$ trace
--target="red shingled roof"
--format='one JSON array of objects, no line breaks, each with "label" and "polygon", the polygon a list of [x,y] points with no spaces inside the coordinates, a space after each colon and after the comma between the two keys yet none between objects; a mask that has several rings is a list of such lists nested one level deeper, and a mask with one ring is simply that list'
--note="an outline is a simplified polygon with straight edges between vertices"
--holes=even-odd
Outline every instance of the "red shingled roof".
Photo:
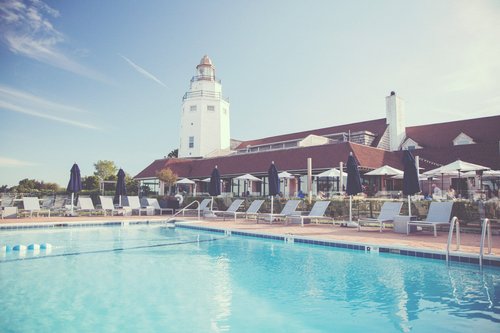
[{"label": "red shingled roof", "polygon": [[313,169],[328,169],[334,167],[338,167],[340,162],[346,163],[351,150],[359,162],[361,167],[373,169],[385,164],[402,169],[401,152],[390,152],[380,149],[352,143],[341,143],[324,145],[245,154],[236,154],[220,157],[200,159],[164,159],[155,161],[134,177],[139,179],[154,178],[157,171],[167,167],[181,177],[196,178],[202,178],[209,177],[213,168],[217,165],[221,174],[225,176],[240,175],[246,173],[257,174],[266,174],[270,164],[274,161],[279,170],[296,171],[302,171],[307,169],[307,157],[312,158]]},{"label": "red shingled roof", "polygon": [[[353,152],[361,167],[367,169],[374,169],[386,164],[399,169],[403,169],[401,151],[391,152],[380,149],[348,142],[336,144],[330,144],[244,154],[235,154],[211,158],[195,159],[164,159],[156,160],[134,177],[138,179],[156,178],[156,173],[162,169],[168,167],[180,177],[197,178],[209,177],[213,168],[217,164],[222,176],[235,176],[247,173],[258,175],[266,174],[270,163],[274,161],[280,171],[285,170],[294,172],[307,170],[307,157],[312,158],[313,169],[318,170],[338,167],[340,162],[346,162],[349,152]],[[458,159],[500,170],[500,116],[490,117],[412,127],[407,127],[407,137],[411,138],[425,148],[414,150],[413,155],[422,157],[420,166],[428,170],[454,161]],[[302,138],[310,134],[322,135],[348,131],[359,131],[368,130],[380,136],[386,129],[385,119],[379,119],[370,121],[272,137],[256,140],[243,142],[239,147],[245,147],[249,144],[254,145]],[[471,137],[477,144],[453,146],[453,140],[462,132]]]},{"label": "red shingled roof", "polygon": [[419,126],[407,127],[406,132],[407,137],[417,142],[421,147],[448,147],[453,146],[453,140],[462,132],[470,137],[477,143],[496,142],[500,142],[500,116],[487,117],[465,120]]},{"label": "red shingled roof", "polygon": [[373,147],[377,145],[380,139],[380,137],[385,131],[387,127],[386,118],[373,120],[349,124],[330,127],[306,131],[276,136],[253,140],[244,141],[235,149],[247,148],[248,145],[253,146],[300,139],[304,138],[312,134],[320,136],[325,135],[346,132],[370,131],[377,136],[373,143]]},{"label": "red shingled roof", "polygon": [[[449,147],[442,147],[419,149],[413,151],[414,155],[418,155],[424,159],[442,165],[444,165],[460,159],[464,161],[489,167],[495,170],[500,170],[500,150],[499,143],[493,143],[483,143],[467,145],[461,145]],[[439,167],[433,164],[426,164],[424,160],[420,165],[425,167],[425,171],[426,171]]]}]

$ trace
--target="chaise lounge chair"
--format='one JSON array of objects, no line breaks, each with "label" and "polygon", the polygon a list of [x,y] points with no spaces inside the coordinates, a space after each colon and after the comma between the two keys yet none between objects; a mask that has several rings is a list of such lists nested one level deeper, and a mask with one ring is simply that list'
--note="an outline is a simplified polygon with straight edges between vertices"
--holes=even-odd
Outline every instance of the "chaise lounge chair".
[{"label": "chaise lounge chair", "polygon": [[264,202],[264,200],[257,199],[259,200],[257,200],[252,201],[252,202],[248,208],[247,211],[243,212],[235,212],[235,220],[238,216],[239,215],[244,215],[245,219],[248,219],[252,216],[257,217],[259,211],[261,207]]},{"label": "chaise lounge chair", "polygon": [[111,212],[111,216],[113,216],[115,212],[118,214],[127,215],[131,215],[131,210],[127,208],[116,208],[113,203],[113,198],[104,196],[100,196],[101,206],[105,216],[106,216],[108,210],[109,211]]},{"label": "chaise lounge chair", "polygon": [[127,208],[131,210],[132,212],[137,211],[139,216],[140,216],[142,212],[145,212],[147,216],[148,207],[142,207],[138,196],[127,196],[128,206]]},{"label": "chaise lounge chair", "polygon": [[237,199],[233,201],[226,211],[217,211],[219,210],[211,211],[216,217],[219,214],[223,216],[225,221],[225,216],[228,215],[232,215],[236,221],[236,213],[244,201],[245,200],[239,199]]},{"label": "chaise lounge chair", "polygon": [[409,221],[407,225],[407,236],[410,232],[410,226],[433,227],[434,237],[437,237],[437,232],[436,227],[439,225],[449,225],[451,220],[451,214],[453,206],[453,202],[437,202],[433,201],[430,205],[426,220],[424,221]]},{"label": "chaise lounge chair", "polygon": [[88,212],[92,217],[92,213],[94,212],[98,212],[98,210],[96,210],[90,197],[79,197],[78,200],[77,208],[77,212]]},{"label": "chaise lounge chair", "polygon": [[298,206],[301,200],[291,200],[287,201],[281,212],[276,214],[266,213],[258,214],[257,219],[257,224],[259,220],[268,220],[271,224],[275,218],[279,219],[283,219],[290,215],[295,214]]},{"label": "chaise lounge chair", "polygon": [[403,204],[402,202],[385,202],[382,206],[378,218],[365,218],[358,220],[358,231],[360,231],[363,224],[371,224],[378,223],[380,232],[382,232],[382,229],[385,228],[385,222],[393,222],[395,217],[399,215]]},{"label": "chaise lounge chair", "polygon": [[17,211],[18,213],[17,207],[14,206],[15,196],[7,195],[2,195],[1,198],[0,208],[1,214],[1,218],[4,219],[5,217],[9,218],[13,218],[17,217]]},{"label": "chaise lounge chair", "polygon": [[49,218],[50,216],[50,210],[43,210],[40,208],[39,199],[36,197],[23,197],[23,208],[22,212],[29,212],[30,218],[33,216],[33,213],[37,213],[37,218],[41,212],[43,214],[47,213]]},{"label": "chaise lounge chair", "polygon": [[208,205],[212,202],[212,198],[205,198],[207,199],[203,199],[199,204],[197,208],[181,208],[182,214],[184,217],[185,212],[197,212],[199,211],[201,216],[203,215],[205,211],[209,211]]},{"label": "chaise lounge chair", "polygon": [[157,210],[160,216],[161,215],[163,214],[163,211],[170,212],[170,214],[173,214],[174,210],[171,208],[162,208],[159,204],[158,200],[155,198],[146,198],[147,206],[150,206],[154,208],[156,213]]},{"label": "chaise lounge chair", "polygon": [[307,215],[295,214],[296,212],[290,215],[286,216],[286,223],[294,219],[300,219],[301,226],[303,227],[304,225],[304,221],[305,219],[312,220],[316,220],[316,224],[319,219],[331,220],[333,221],[332,217],[324,216],[324,215],[331,201],[316,201],[311,210]]}]

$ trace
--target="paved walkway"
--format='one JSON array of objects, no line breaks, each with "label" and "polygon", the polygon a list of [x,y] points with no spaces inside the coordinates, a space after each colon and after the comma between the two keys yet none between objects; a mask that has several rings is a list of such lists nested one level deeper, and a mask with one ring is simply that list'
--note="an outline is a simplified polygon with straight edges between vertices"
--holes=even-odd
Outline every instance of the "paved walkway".
[{"label": "paved walkway", "polygon": [[[281,223],[266,224],[262,222],[258,224],[253,220],[238,219],[237,221],[232,220],[212,219],[199,221],[195,218],[178,216],[176,220],[185,220],[199,226],[280,235],[290,234],[324,240],[333,240],[370,245],[404,247],[445,251],[447,242],[448,232],[438,232],[438,237],[433,237],[432,232],[420,232],[408,235],[395,233],[389,228],[380,234],[377,228],[367,229],[360,232],[356,229],[322,224],[312,224],[302,227],[298,225],[285,225]],[[42,217],[11,219],[0,220],[0,225],[15,224],[21,224],[80,223],[90,223],[116,221],[148,221],[155,222],[166,221],[171,216],[166,215],[162,216],[105,216],[55,217]],[[461,233],[461,252],[479,254],[480,235]],[[493,252],[496,256],[500,256],[500,236],[492,236]]]}]

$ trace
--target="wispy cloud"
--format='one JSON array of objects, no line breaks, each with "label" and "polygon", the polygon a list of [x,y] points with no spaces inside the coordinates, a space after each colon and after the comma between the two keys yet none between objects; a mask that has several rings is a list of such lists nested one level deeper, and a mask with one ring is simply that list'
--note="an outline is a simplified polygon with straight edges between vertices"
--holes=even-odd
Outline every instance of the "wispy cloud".
[{"label": "wispy cloud", "polygon": [[138,72],[141,74],[157,83],[166,88],[168,88],[163,82],[143,68],[136,64],[132,61],[126,57],[122,55],[120,55],[124,60]]},{"label": "wispy cloud", "polygon": [[88,111],[75,107],[61,104],[46,100],[28,93],[0,85],[0,109],[20,113],[61,123],[82,128],[97,130],[100,128],[88,123],[56,115],[58,113],[63,113],[66,115],[84,114]]},{"label": "wispy cloud", "polygon": [[5,156],[0,156],[0,167],[15,167],[34,166],[38,164],[36,163],[18,160],[13,158],[3,157]]},{"label": "wispy cloud", "polygon": [[64,53],[61,47],[65,42],[65,36],[53,26],[51,20],[60,16],[60,12],[52,8],[40,0],[31,0],[27,1],[17,0],[5,0],[0,3],[0,28],[3,32],[1,37],[12,53],[22,55],[61,69],[86,77],[96,80],[106,82],[110,82],[110,80],[100,73],[81,64]]},{"label": "wispy cloud", "polygon": [[24,92],[0,85],[0,97],[16,99],[18,101],[22,101],[22,103],[29,103],[46,109],[50,109],[59,111],[70,112],[83,113],[87,113],[87,111],[77,107],[65,105],[49,101],[25,92]]}]

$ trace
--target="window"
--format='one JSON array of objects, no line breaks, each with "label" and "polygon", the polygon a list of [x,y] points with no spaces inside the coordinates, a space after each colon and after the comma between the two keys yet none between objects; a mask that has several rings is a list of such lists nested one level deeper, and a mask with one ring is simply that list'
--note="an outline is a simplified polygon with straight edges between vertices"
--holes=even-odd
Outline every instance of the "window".
[{"label": "window", "polygon": [[475,144],[474,140],[469,136],[466,134],[462,132],[453,140],[453,143],[456,147],[456,145],[464,145]]},{"label": "window", "polygon": [[211,112],[215,111],[215,106],[213,105],[208,105],[207,107],[207,111],[213,111]]},{"label": "window", "polygon": [[227,110],[225,107],[223,110],[224,115],[227,115]]},{"label": "window", "polygon": [[189,148],[194,148],[194,136],[190,136],[189,139]]},{"label": "window", "polygon": [[191,105],[190,108],[191,113],[192,112],[196,112],[197,110],[197,106],[195,105]]}]

